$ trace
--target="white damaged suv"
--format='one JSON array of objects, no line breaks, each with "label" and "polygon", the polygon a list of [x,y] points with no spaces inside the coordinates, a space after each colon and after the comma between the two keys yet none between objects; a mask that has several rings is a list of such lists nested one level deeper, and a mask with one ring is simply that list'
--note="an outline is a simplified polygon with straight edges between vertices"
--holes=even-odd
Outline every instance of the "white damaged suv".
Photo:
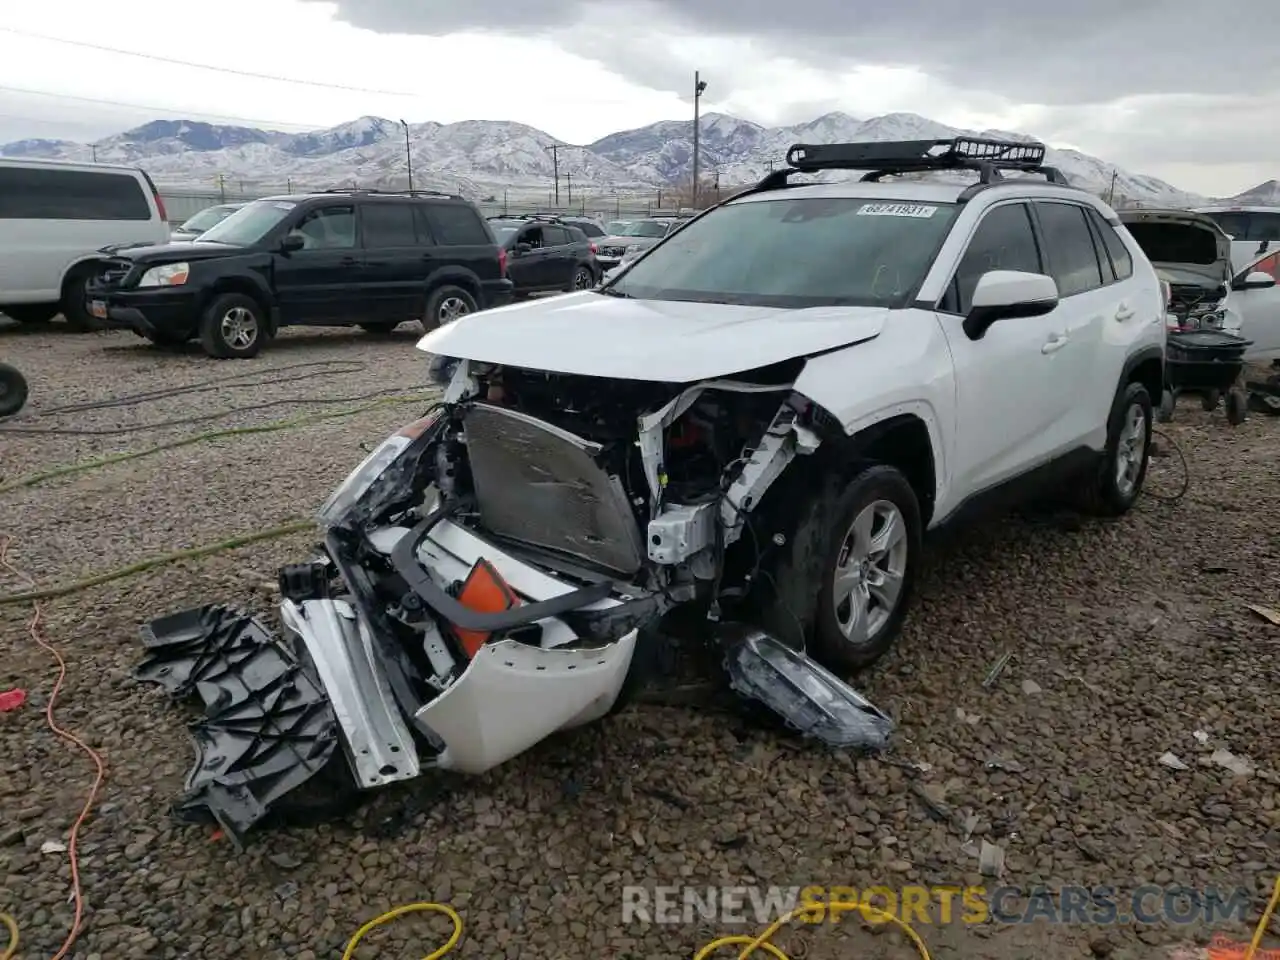
[{"label": "white damaged suv", "polygon": [[[786,168],[688,222],[598,289],[473,314],[430,333],[419,343],[449,379],[441,404],[377,448],[321,509],[325,557],[282,576],[281,622],[318,677],[356,783],[365,788],[411,777],[430,767],[482,773],[556,731],[603,717],[643,680],[653,626],[677,609],[703,624],[691,642],[719,642],[730,685],[828,745],[883,747],[891,722],[832,673],[869,664],[887,650],[905,619],[926,531],[1064,484],[1101,514],[1122,515],[1138,498],[1147,468],[1153,401],[1163,392],[1166,301],[1156,271],[1109,207],[1044,166],[1042,145],[970,139],[792,147]],[[885,179],[896,174],[962,170],[978,174],[970,185]],[[191,641],[194,617],[153,629],[154,649]],[[859,182],[791,184],[794,176],[835,169],[868,171]]]}]

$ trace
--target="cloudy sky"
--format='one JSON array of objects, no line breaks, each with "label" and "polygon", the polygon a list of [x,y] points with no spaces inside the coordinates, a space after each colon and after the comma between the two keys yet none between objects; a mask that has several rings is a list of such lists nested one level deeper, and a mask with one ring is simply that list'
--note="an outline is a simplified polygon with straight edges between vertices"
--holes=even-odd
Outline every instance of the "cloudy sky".
[{"label": "cloudy sky", "polygon": [[[1229,196],[1280,173],[1280,65],[1263,4],[1224,0],[1209,5],[1189,0],[946,3],[941,0],[789,0],[524,0],[500,5],[450,0],[131,0],[127,10],[95,0],[8,1],[0,30],[0,142],[27,137],[95,139],[158,117],[181,117],[292,130],[336,124],[368,113],[408,121],[512,118],[571,142],[587,142],[611,131],[689,116],[693,70],[709,82],[702,106],[766,124],[799,122],[833,109],[866,118],[889,112],[913,112],[956,126],[1020,130],[1202,193]],[[207,70],[171,61],[215,65],[240,74]]]}]

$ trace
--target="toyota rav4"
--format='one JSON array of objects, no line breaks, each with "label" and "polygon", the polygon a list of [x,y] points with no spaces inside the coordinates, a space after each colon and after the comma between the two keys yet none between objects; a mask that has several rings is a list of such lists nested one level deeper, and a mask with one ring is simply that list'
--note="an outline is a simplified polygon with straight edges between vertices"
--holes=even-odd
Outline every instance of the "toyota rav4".
[{"label": "toyota rav4", "polygon": [[[310,676],[306,696],[324,704],[299,754],[318,767],[327,728],[339,729],[343,755],[361,788],[413,777],[429,766],[481,773],[557,730],[604,717],[643,679],[656,624],[676,608],[706,622],[696,641],[718,640],[730,685],[829,745],[882,747],[890,722],[835,675],[870,663],[887,651],[907,616],[924,535],[979,510],[1066,485],[1099,514],[1123,515],[1139,496],[1147,466],[1153,400],[1162,394],[1166,303],[1155,269],[1110,208],[1043,165],[1043,145],[970,139],[792,147],[786,168],[685,224],[598,289],[466,316],[428,334],[419,345],[452,371],[440,405],[376,449],[320,510],[324,555],[282,574],[282,622]],[[151,626],[154,656],[199,657],[205,672],[245,622],[205,613]],[[199,767],[197,802],[225,811],[226,766]],[[278,767],[233,781],[263,808],[286,779]],[[976,171],[972,186],[887,178],[940,170]],[[867,171],[858,182],[799,183],[800,176],[833,169]],[[206,679],[212,709],[244,708]]]}]

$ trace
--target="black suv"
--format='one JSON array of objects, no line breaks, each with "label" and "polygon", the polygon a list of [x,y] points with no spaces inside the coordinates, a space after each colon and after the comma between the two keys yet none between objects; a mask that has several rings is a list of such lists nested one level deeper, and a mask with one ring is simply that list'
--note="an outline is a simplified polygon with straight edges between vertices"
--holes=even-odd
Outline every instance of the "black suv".
[{"label": "black suv", "polygon": [[221,358],[252,358],[280,327],[288,325],[358,325],[372,332],[388,332],[403,321],[420,320],[426,331],[466,314],[511,302],[513,285],[506,275],[506,252],[496,241],[476,207],[463,198],[423,191],[396,193],[352,190],[265,198],[245,205],[192,242],[121,249],[102,259],[100,274],[87,286],[89,313],[109,326],[129,329],[158,344],[177,345],[198,337],[207,354]]},{"label": "black suv", "polygon": [[595,286],[601,279],[602,271],[596,259],[597,247],[580,228],[558,217],[532,215],[528,216],[491,216],[488,225],[507,253],[508,275],[514,285],[514,295],[519,298],[536,292],[585,290]]}]

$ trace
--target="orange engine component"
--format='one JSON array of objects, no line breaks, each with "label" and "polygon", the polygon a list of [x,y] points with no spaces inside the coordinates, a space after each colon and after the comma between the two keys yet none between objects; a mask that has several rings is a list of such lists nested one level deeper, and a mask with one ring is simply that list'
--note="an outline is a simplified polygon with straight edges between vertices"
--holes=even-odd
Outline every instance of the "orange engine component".
[{"label": "orange engine component", "polygon": [[[472,567],[457,598],[462,605],[477,612],[492,613],[501,612],[519,604],[520,601],[493,565],[482,557]],[[485,632],[467,630],[452,624],[451,628],[470,660],[492,634]]]}]

